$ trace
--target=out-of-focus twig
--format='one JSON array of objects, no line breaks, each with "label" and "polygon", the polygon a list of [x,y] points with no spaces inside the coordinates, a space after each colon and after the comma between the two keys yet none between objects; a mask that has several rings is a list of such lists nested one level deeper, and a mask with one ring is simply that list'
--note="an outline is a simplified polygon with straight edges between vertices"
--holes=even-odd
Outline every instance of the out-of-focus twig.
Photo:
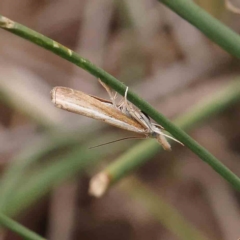
[{"label": "out-of-focus twig", "polygon": [[126,1],[121,1],[125,6],[125,8],[128,13],[126,13],[127,17],[129,17],[130,21],[131,24],[136,31],[139,37],[138,40],[146,45],[147,45],[154,35],[158,33],[159,28],[162,22],[162,19],[155,2],[153,0],[152,2],[147,0],[135,1],[137,0],[131,1]]},{"label": "out-of-focus twig", "polygon": [[178,238],[183,240],[190,239],[201,240],[205,240],[209,239],[204,233],[199,230],[182,216],[178,211],[165,200],[161,196],[157,195],[152,191],[142,184],[141,182],[134,178],[130,178],[130,180],[126,180],[120,185],[123,190],[127,192],[127,194],[137,202],[139,202],[146,210],[152,214],[152,216],[171,232],[175,234]]},{"label": "out-of-focus twig", "polygon": [[71,239],[73,232],[74,223],[77,205],[76,199],[77,199],[78,182],[76,178],[66,182],[56,188],[52,191],[51,198],[50,208],[49,221],[49,229],[48,238],[52,240],[62,240]]},{"label": "out-of-focus twig", "polygon": [[43,82],[39,81],[35,75],[29,72],[24,71],[20,68],[15,67],[10,67],[4,64],[1,64],[1,73],[8,77],[1,78],[0,85],[0,90],[2,95],[1,100],[7,103],[18,111],[22,112],[26,115],[31,118],[40,125],[47,128],[51,128],[57,125],[61,122],[62,118],[61,113],[52,107],[51,103],[48,99],[49,94],[47,89]]},{"label": "out-of-focus twig", "polygon": [[231,1],[232,0],[225,0],[225,5],[227,9],[234,13],[239,14],[240,14],[240,8],[236,7]]},{"label": "out-of-focus twig", "polygon": [[12,129],[0,129],[0,155],[8,153],[7,154],[15,152],[25,146],[28,140],[29,139],[33,139],[35,136],[35,131],[34,133],[35,127],[36,126],[31,126],[30,124],[28,125],[23,126],[19,127],[16,127]]},{"label": "out-of-focus twig", "polygon": [[[104,53],[105,53],[111,24],[111,20],[114,9],[114,2],[110,0],[100,0],[98,1],[90,0],[86,2],[82,18],[82,23],[79,28],[78,33],[77,45],[75,51],[79,53],[89,59],[95,64],[102,67],[104,62],[103,63]],[[82,84],[78,77],[77,79],[73,78],[73,82],[72,86],[75,88],[79,88]],[[80,72],[84,79],[86,78],[89,80],[95,77],[90,75],[84,72]],[[89,82],[85,81],[85,85]]]},{"label": "out-of-focus twig", "polygon": [[[219,55],[215,60],[207,58],[201,59],[196,59],[190,62],[181,62],[173,64],[169,67],[164,70],[160,70],[155,73],[152,77],[148,78],[146,82],[142,82],[138,84],[135,88],[137,93],[149,101],[152,101],[163,97],[167,97],[168,94],[175,91],[181,91],[185,87],[191,83],[196,82],[200,78],[205,76],[211,73],[217,69],[221,69],[221,67],[231,59],[226,56]],[[161,87],[163,83],[163,87]]]}]

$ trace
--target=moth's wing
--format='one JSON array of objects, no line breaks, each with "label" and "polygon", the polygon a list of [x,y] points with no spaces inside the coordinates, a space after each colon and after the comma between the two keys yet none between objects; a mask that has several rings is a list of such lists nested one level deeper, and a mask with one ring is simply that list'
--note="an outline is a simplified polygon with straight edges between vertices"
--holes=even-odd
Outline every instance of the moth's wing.
[{"label": "moth's wing", "polygon": [[145,129],[137,122],[121,113],[120,111],[107,103],[102,102],[97,99],[90,96],[80,91],[77,91],[70,88],[62,87],[56,87],[51,91],[52,101],[56,107],[72,112],[92,118],[103,121],[114,126],[133,132],[141,134],[145,134]]}]

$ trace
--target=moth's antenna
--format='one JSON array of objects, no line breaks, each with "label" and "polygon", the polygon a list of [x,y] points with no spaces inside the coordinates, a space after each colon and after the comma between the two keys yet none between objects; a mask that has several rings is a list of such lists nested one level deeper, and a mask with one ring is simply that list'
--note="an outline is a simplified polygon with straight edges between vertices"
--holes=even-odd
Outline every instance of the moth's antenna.
[{"label": "moth's antenna", "polygon": [[125,140],[138,139],[146,139],[146,137],[137,137],[131,136],[133,137],[127,137],[120,139],[105,143],[91,147],[88,148],[90,149],[97,148],[98,147],[113,143]]}]

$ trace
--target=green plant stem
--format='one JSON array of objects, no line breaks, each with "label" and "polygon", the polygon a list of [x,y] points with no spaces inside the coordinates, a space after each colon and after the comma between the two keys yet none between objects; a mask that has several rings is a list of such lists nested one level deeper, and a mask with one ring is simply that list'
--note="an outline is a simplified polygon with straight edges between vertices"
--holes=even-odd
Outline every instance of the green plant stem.
[{"label": "green plant stem", "polygon": [[156,194],[146,186],[145,186],[139,181],[135,178],[131,178],[128,180],[123,182],[120,186],[127,194],[137,202],[141,204],[142,207],[146,209],[148,213],[149,213],[167,229],[172,233],[176,235],[178,239],[184,240],[188,239],[201,240],[206,240],[208,239],[203,232],[199,231],[196,227],[184,218],[178,211],[175,207],[170,204],[161,196]]},{"label": "green plant stem", "polygon": [[197,5],[194,1],[190,0],[160,0],[158,1],[164,4],[171,9],[180,16],[196,27],[210,39],[220,46],[233,56],[240,58],[240,39],[239,35],[216,19],[204,10]]},{"label": "green plant stem", "polygon": [[[22,25],[12,21],[0,15],[0,27],[5,29],[42,47],[49,50],[73,63],[82,68],[86,70],[95,76],[99,78],[105,83],[122,95],[123,95],[127,87],[115,78],[103,70],[99,68],[94,65],[89,61],[81,57],[73,51],[50,39]],[[204,161],[208,163],[211,167],[233,185],[236,189],[240,190],[240,179],[227,168],[216,158],[209,152],[205,148],[201,146],[189,136],[179,128],[177,127],[161,114],[156,111],[153,107],[135,94],[129,90],[128,95],[128,100],[138,107],[147,114],[158,123],[162,126],[177,139],[180,141],[197,155]],[[182,0],[178,0],[178,1],[191,4],[190,2]],[[171,1],[163,1],[170,4]],[[238,45],[236,41],[235,46]]]},{"label": "green plant stem", "polygon": [[[240,100],[240,81],[234,81],[228,85],[228,86],[205,99],[188,111],[174,121],[176,125],[187,130],[218,113]],[[134,170],[142,165],[149,160],[160,150],[158,144],[154,141],[149,141],[149,140],[141,143],[132,148],[128,151],[122,155],[106,168],[102,172],[107,175],[110,181],[110,185],[118,181]],[[209,164],[214,168],[220,171],[222,176],[234,185],[238,189],[240,189],[239,182],[238,178],[236,176],[234,181],[234,177],[231,172],[218,162],[210,162]],[[231,176],[225,175],[223,174],[228,174]]]},{"label": "green plant stem", "polygon": [[0,225],[8,229],[9,229],[14,232],[21,236],[25,239],[32,240],[44,240],[46,239],[42,237],[31,231],[25,227],[21,225],[13,220],[9,218],[5,215],[1,213],[0,214]]}]

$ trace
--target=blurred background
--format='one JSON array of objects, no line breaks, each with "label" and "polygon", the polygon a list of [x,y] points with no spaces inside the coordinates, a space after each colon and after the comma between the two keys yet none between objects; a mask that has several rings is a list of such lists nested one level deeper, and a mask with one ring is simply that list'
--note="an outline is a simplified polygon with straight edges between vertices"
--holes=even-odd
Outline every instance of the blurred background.
[{"label": "blurred background", "polygon": [[[185,147],[174,144],[172,152],[157,151],[147,162],[115,185],[100,199],[89,196],[88,189],[90,179],[142,140],[132,140],[120,142],[90,150],[88,148],[92,146],[131,135],[132,134],[93,120],[55,108],[51,102],[49,93],[54,86],[67,86],[99,97],[108,98],[107,94],[95,77],[50,52],[12,34],[0,29],[0,155],[1,171],[0,194],[0,210],[19,221],[27,227],[51,240],[76,239],[109,239],[113,240],[124,239],[134,240],[153,239],[173,240],[178,239],[217,239],[232,240],[240,237],[240,194],[207,165]],[[106,0],[53,0],[49,1],[21,0],[0,0],[0,14],[35,30],[70,48],[116,77],[167,117],[173,120],[198,104],[228,86],[239,75],[239,62],[206,38],[199,31],[158,2],[153,0],[124,0],[120,1]],[[230,106],[218,115],[207,119],[188,133],[239,176],[240,172],[239,154],[240,150],[240,108],[239,103]],[[240,31],[240,16],[226,10],[223,1],[211,0],[198,0],[197,3],[213,16],[236,31]],[[17,234],[1,230],[1,239],[21,239]],[[86,160],[83,164],[78,162],[81,158]]]}]

